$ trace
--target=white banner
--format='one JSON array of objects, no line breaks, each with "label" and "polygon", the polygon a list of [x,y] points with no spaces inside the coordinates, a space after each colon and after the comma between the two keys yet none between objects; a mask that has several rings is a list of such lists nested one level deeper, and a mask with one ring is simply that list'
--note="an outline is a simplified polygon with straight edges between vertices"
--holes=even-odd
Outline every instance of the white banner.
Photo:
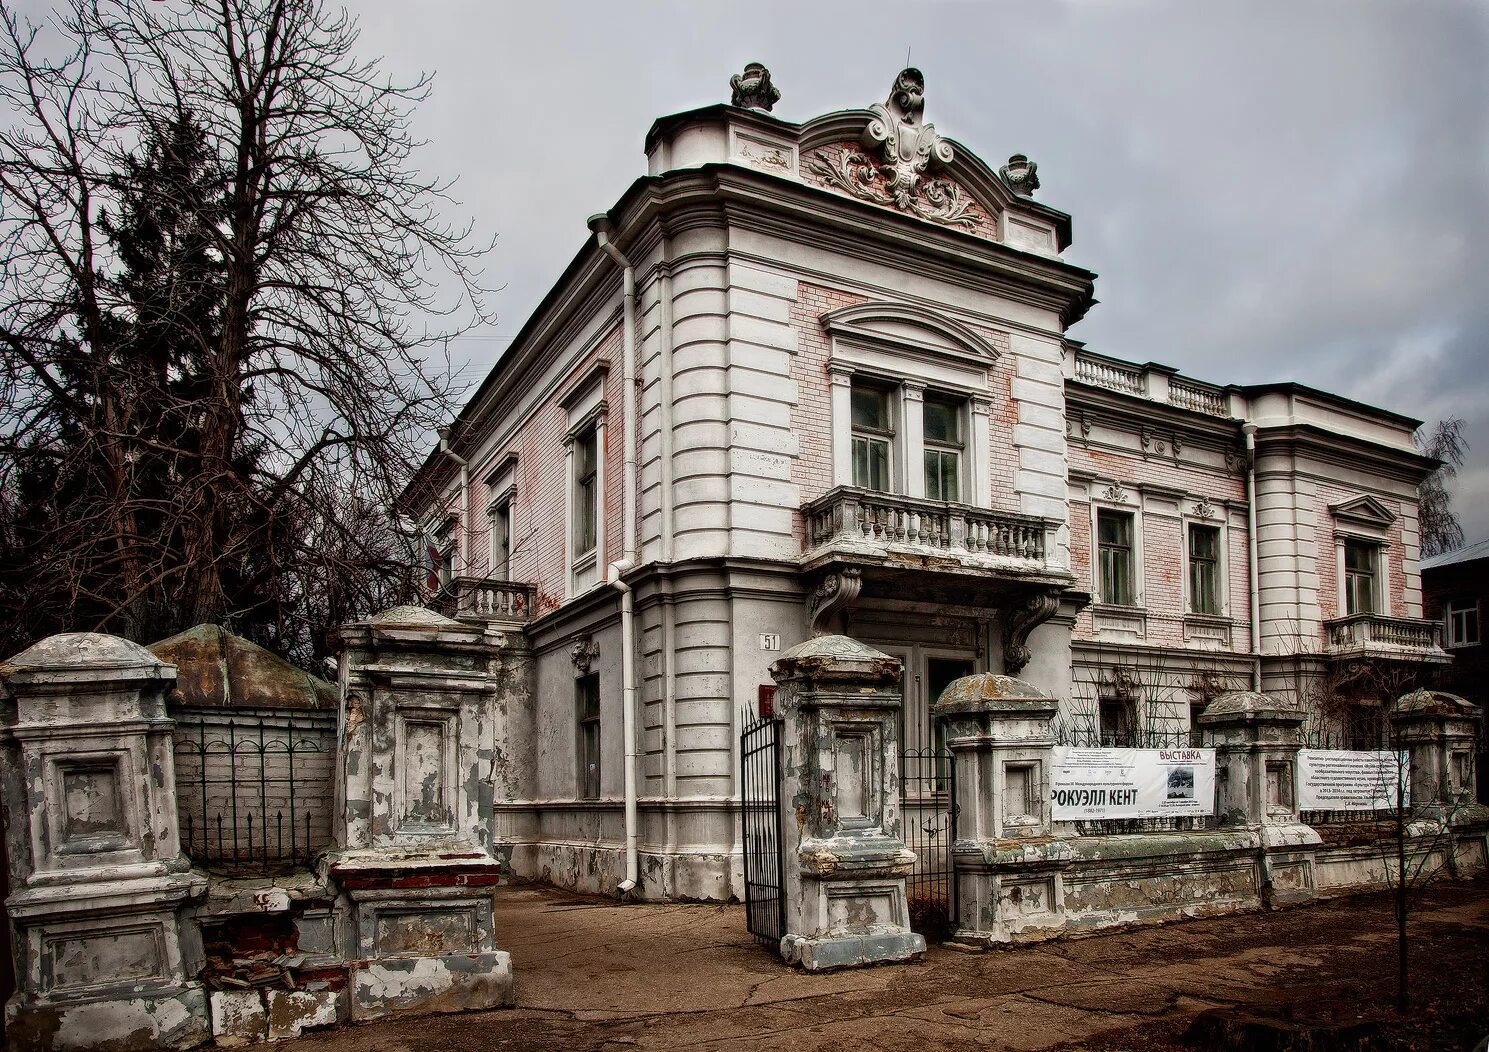
[{"label": "white banner", "polygon": [[1052,817],[1055,821],[1098,819],[1207,816],[1214,812],[1215,749],[1146,749],[1054,747],[1051,783]]},{"label": "white banner", "polygon": [[1298,788],[1298,805],[1299,809],[1358,810],[1363,811],[1393,809],[1397,803],[1398,777],[1401,781],[1402,803],[1409,805],[1409,761],[1407,752],[1344,750],[1320,750],[1303,748],[1297,752]]}]

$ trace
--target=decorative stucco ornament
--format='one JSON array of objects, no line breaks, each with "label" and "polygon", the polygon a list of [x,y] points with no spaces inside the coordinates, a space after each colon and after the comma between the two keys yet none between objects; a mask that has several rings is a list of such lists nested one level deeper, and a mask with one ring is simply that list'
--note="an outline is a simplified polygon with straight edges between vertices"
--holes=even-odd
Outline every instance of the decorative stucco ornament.
[{"label": "decorative stucco ornament", "polygon": [[956,156],[951,145],[940,137],[933,125],[922,122],[925,86],[921,71],[909,67],[899,74],[887,101],[868,107],[874,115],[862,132],[861,143],[866,153],[846,152],[835,158],[829,153],[817,153],[810,165],[811,170],[829,183],[861,199],[898,208],[928,220],[971,228],[978,220],[961,188],[950,180],[925,178],[927,174],[950,164]]},{"label": "decorative stucco ornament", "polygon": [[1014,154],[1009,159],[1008,163],[1000,168],[1000,174],[1015,194],[1025,197],[1032,197],[1035,190],[1039,189],[1040,183],[1037,174],[1037,163],[1030,160],[1025,154]]},{"label": "decorative stucco ornament", "polygon": [[585,637],[575,641],[570,650],[570,657],[577,674],[582,676],[588,674],[594,661],[598,658],[600,649],[597,643],[591,638]]},{"label": "decorative stucco ornament", "polygon": [[781,93],[773,84],[769,70],[762,63],[752,62],[746,64],[743,73],[733,75],[730,82],[732,89],[731,104],[736,107],[759,109],[770,113],[774,105],[780,99]]}]

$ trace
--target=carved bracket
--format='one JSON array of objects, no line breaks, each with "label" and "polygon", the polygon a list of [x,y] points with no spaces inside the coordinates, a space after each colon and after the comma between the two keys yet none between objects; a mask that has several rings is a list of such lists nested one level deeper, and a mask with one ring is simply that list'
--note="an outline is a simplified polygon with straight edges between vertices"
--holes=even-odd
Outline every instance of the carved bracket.
[{"label": "carved bracket", "polygon": [[585,637],[575,641],[570,650],[570,656],[577,675],[582,676],[588,674],[594,661],[598,658],[600,651],[598,644],[591,638]]},{"label": "carved bracket", "polygon": [[840,630],[843,616],[857,599],[862,587],[861,571],[852,567],[828,573],[808,599],[808,612],[812,635],[825,635]]},{"label": "carved bracket", "polygon": [[1017,676],[1033,656],[1026,643],[1033,630],[1051,618],[1058,609],[1060,594],[1056,591],[1043,591],[1029,595],[1018,605],[1007,612],[1005,616],[1003,635],[1004,670],[1006,675]]}]

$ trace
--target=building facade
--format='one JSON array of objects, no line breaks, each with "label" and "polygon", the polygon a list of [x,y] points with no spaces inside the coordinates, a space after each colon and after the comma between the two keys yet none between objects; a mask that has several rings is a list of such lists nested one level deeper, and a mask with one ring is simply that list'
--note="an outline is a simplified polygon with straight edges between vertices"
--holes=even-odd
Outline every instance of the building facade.
[{"label": "building facade", "polygon": [[1423,619],[1415,489],[1432,464],[1414,451],[1415,420],[1292,383],[1227,387],[1091,351],[1068,334],[1094,303],[1095,275],[1064,259],[1072,238],[1071,217],[1037,200],[1037,165],[1018,154],[996,170],[924,121],[925,81],[916,69],[900,72],[886,101],[796,124],[775,117],[769,73],[754,65],[735,78],[732,102],[658,119],[646,137],[647,170],[607,213],[592,218],[582,248],[450,427],[402,500],[427,533],[433,603],[460,616],[517,624],[529,653],[522,711],[508,711],[493,767],[497,836],[517,873],[587,890],[712,899],[740,896],[740,730],[769,702],[772,661],[812,633],[842,632],[904,661],[904,745],[914,753],[938,748],[928,708],[951,680],[978,670],[1018,675],[1061,702],[1060,732],[1069,743],[1148,744],[1186,737],[1207,701],[1228,690],[1258,688],[1312,703],[1319,735],[1379,736],[1382,687],[1360,668],[1424,669],[1444,660],[1437,624]]},{"label": "building facade", "polygon": [[[1489,739],[1483,724],[1483,714],[1489,702],[1489,649],[1485,645],[1482,624],[1489,607],[1489,540],[1485,540],[1423,560],[1422,575],[1425,614],[1429,619],[1441,621],[1444,647],[1452,658],[1452,664],[1443,672],[1443,687],[1477,706],[1479,711],[1477,764],[1489,763]],[[1478,787],[1480,803],[1489,803],[1489,784],[1481,778]]]}]

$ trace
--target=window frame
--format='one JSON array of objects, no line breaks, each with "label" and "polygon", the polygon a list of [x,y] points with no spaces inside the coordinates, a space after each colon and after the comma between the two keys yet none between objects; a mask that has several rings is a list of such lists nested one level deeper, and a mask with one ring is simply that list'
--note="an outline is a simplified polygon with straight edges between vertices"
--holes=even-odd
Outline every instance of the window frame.
[{"label": "window frame", "polygon": [[[1448,648],[1454,649],[1482,645],[1482,631],[1479,602],[1473,598],[1448,599],[1444,605],[1444,645]],[[1455,623],[1461,615],[1464,626],[1463,638],[1459,638]],[[1467,638],[1467,628],[1471,622],[1472,628],[1472,639]]]},{"label": "window frame", "polygon": [[[1100,605],[1137,609],[1142,607],[1143,603],[1140,538],[1141,534],[1141,519],[1137,509],[1125,506],[1093,503],[1091,523],[1091,561],[1093,590]],[[1128,591],[1124,602],[1110,595],[1106,587],[1104,562],[1102,558],[1103,544],[1100,531],[1102,516],[1124,516],[1128,523],[1128,536],[1125,548],[1128,559]]]},{"label": "window frame", "polygon": [[[855,377],[850,382],[850,479],[854,487],[889,494],[901,494],[902,486],[897,469],[904,427],[896,427],[896,419],[903,401],[897,385],[871,378]],[[881,489],[859,478],[858,448],[860,441],[869,444],[882,445],[884,449],[885,486]],[[857,422],[854,402],[860,391],[875,393],[883,400],[885,428],[862,425]]]},{"label": "window frame", "polygon": [[[606,366],[602,362],[592,371],[593,377],[578,389],[579,393],[564,401],[569,425],[565,435],[565,504],[566,534],[567,598],[573,598],[604,583],[602,564],[606,551],[605,509],[609,482],[607,475],[607,404],[603,397]],[[592,441],[594,449],[592,498],[593,508],[589,521],[594,541],[580,551],[580,541],[590,539],[581,531],[579,489],[581,478],[590,478],[589,473],[580,474],[578,466],[580,444]]]},{"label": "window frame", "polygon": [[488,573],[492,580],[512,581],[511,562],[513,551],[513,513],[515,501],[515,487],[504,492],[488,505],[488,532],[489,536]]},{"label": "window frame", "polygon": [[[970,428],[967,398],[937,390],[925,392],[921,401],[922,425],[922,472],[926,499],[952,503],[966,503],[966,473],[964,469]],[[930,460],[932,456],[939,458],[951,457],[955,467],[955,493],[949,497],[943,494],[931,496]],[[930,437],[925,425],[929,409],[934,404],[950,409],[957,433],[955,442]],[[936,489],[940,490],[939,476]]]},{"label": "window frame", "polygon": [[[1211,520],[1186,518],[1182,521],[1184,576],[1184,609],[1187,616],[1220,618],[1227,616],[1229,607],[1226,585],[1227,539],[1225,524]],[[1197,530],[1213,531],[1215,548],[1210,563],[1213,575],[1211,583],[1214,602],[1214,609],[1199,609],[1195,574],[1197,561],[1192,541]]]},{"label": "window frame", "polygon": [[601,707],[600,678],[597,670],[575,677],[576,759],[576,797],[585,800],[601,799],[603,770],[603,736]]},{"label": "window frame", "polygon": [[[1384,544],[1378,540],[1350,535],[1341,536],[1338,548],[1338,576],[1339,606],[1343,616],[1380,616],[1388,614],[1384,583],[1387,559]],[[1351,548],[1369,553],[1371,565],[1369,581],[1369,606],[1365,609],[1351,609],[1356,594],[1351,585],[1352,575],[1358,576],[1358,572],[1349,568],[1350,552]]]}]

